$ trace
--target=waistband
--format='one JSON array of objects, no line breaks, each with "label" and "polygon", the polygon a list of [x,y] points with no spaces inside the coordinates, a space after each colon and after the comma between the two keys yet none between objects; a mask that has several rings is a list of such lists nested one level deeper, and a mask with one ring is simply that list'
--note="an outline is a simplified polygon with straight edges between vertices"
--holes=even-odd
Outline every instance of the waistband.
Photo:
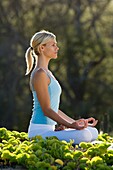
[{"label": "waistband", "polygon": [[[55,125],[51,125],[41,124],[35,124],[31,122],[30,123],[28,130],[28,134],[33,134],[36,133],[38,135],[40,135],[49,131],[54,131],[55,129]],[[32,135],[30,135],[30,136],[31,136]]]}]

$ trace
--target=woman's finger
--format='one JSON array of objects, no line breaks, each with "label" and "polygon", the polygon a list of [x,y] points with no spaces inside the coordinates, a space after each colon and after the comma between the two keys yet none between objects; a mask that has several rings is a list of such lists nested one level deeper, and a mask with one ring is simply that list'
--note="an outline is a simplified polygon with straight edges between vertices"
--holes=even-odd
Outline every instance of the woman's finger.
[{"label": "woman's finger", "polygon": [[80,119],[78,123],[78,126],[83,129],[84,127],[85,129],[88,125],[88,120],[84,119]]},{"label": "woman's finger", "polygon": [[88,126],[94,127],[94,125],[95,127],[98,122],[98,120],[94,120],[96,121],[92,123],[88,123]]},{"label": "woman's finger", "polygon": [[86,118],[84,121],[84,127],[87,128],[88,124],[88,120]]},{"label": "woman's finger", "polygon": [[89,117],[91,118],[88,118],[88,122],[92,122],[90,121],[95,122],[95,119],[93,117]]}]

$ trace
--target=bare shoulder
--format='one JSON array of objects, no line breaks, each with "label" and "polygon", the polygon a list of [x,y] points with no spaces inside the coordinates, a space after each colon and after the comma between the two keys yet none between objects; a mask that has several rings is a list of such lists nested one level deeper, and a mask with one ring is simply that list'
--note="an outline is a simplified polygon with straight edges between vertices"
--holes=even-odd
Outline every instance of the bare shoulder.
[{"label": "bare shoulder", "polygon": [[32,79],[34,83],[38,81],[39,82],[48,81],[48,77],[46,72],[41,68],[37,70],[36,70],[33,75]]}]

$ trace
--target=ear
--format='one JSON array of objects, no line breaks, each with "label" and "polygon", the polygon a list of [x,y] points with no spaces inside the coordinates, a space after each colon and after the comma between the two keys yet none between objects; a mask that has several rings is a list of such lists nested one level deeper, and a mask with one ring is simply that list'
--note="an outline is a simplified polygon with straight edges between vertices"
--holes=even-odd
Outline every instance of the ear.
[{"label": "ear", "polygon": [[40,45],[40,50],[43,51],[44,49],[44,45]]},{"label": "ear", "polygon": [[41,50],[42,52],[44,48],[43,45],[39,45],[38,48],[38,52],[41,53]]}]

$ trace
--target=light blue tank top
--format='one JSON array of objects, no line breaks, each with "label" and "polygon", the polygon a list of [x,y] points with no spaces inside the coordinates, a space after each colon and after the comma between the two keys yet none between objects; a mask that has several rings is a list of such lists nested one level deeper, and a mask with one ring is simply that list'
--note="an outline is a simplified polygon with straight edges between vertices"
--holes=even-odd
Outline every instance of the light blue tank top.
[{"label": "light blue tank top", "polygon": [[[54,125],[58,123],[48,117],[44,115],[44,114],[41,107],[37,97],[36,91],[32,88],[33,100],[33,111],[31,121],[31,123],[38,124],[43,124]],[[55,79],[53,75],[48,73],[44,70],[49,77],[50,79],[50,84],[48,85],[48,89],[50,97],[50,101],[51,107],[54,111],[58,113],[60,98],[61,91],[61,87],[57,80]]]}]

